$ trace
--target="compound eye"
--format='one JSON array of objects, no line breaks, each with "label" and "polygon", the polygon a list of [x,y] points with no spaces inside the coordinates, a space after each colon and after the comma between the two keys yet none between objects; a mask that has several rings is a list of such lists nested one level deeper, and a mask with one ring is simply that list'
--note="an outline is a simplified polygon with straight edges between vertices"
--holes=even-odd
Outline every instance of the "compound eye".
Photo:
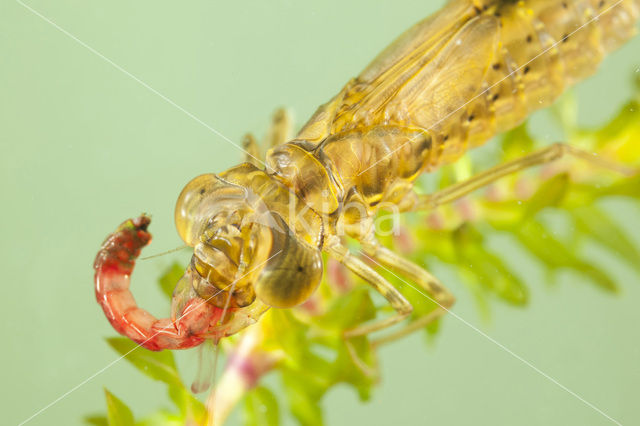
[{"label": "compound eye", "polygon": [[[213,201],[211,197],[218,181],[215,175],[211,174],[204,174],[193,179],[185,186],[178,198],[175,209],[175,221],[178,232],[183,241],[193,247],[198,241],[203,228],[204,223],[211,218],[211,205]],[[209,211],[207,215],[207,206]]]},{"label": "compound eye", "polygon": [[182,240],[190,246],[195,246],[212,219],[220,212],[227,211],[233,211],[237,213],[238,206],[244,202],[246,194],[241,187],[229,184],[221,180],[215,174],[203,174],[190,181],[184,188],[178,198],[175,209],[175,221],[178,232]]},{"label": "compound eye", "polygon": [[278,215],[274,214],[279,226],[271,229],[273,240],[271,250],[272,257],[260,274],[255,284],[256,297],[269,306],[280,308],[288,308],[296,306],[306,301],[313,293],[321,281],[323,270],[321,254],[318,249],[296,238]]}]

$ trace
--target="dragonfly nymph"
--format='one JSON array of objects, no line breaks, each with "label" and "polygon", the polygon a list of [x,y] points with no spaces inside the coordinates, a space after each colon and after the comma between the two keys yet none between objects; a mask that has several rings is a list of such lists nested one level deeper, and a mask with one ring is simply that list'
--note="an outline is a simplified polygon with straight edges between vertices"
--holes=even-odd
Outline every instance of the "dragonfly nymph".
[{"label": "dragonfly nymph", "polygon": [[[453,0],[438,12],[409,29],[312,116],[292,140],[286,140],[281,116],[262,166],[255,158],[260,151],[253,140],[247,142],[248,161],[218,174],[202,174],[188,183],[176,201],[175,219],[179,236],[194,251],[191,262],[174,290],[170,319],[157,319],[137,305],[129,289],[129,278],[140,250],[150,241],[148,216],[127,220],[106,240],[96,259],[96,295],[114,329],[150,350],[186,348],[236,333],[254,322],[270,307],[289,308],[302,304],[315,291],[323,275],[322,251],[339,261],[384,297],[396,311],[393,315],[356,326],[345,333],[346,339],[379,331],[405,320],[413,310],[406,298],[371,265],[388,268],[414,284],[437,303],[436,309],[379,340],[388,342],[427,325],[445,313],[454,303],[454,296],[429,272],[378,243],[372,221],[383,205],[392,205],[402,212],[431,209],[453,201],[508,174],[570,156],[603,165],[594,157],[562,143],[552,145],[431,194],[419,195],[412,188],[418,176],[456,160],[468,150],[521,123],[532,112],[551,104],[568,87],[594,73],[602,58],[634,35],[640,10],[640,0],[529,0],[525,1]],[[358,240],[371,264],[350,252],[343,241],[345,236]]]}]

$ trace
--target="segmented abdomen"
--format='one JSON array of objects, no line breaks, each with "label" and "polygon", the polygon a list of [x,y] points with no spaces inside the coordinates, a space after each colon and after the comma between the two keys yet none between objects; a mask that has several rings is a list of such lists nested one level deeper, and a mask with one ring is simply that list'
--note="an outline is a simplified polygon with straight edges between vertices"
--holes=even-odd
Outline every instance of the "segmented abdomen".
[{"label": "segmented abdomen", "polygon": [[399,202],[420,173],[454,161],[470,148],[482,144],[496,134],[517,126],[533,111],[549,105],[568,87],[593,73],[605,54],[618,47],[633,35],[640,10],[640,0],[452,0],[438,13],[415,25],[385,50],[355,79],[349,82],[339,94],[320,108],[303,128],[295,141],[275,148],[266,158],[270,170],[317,212],[328,214],[334,212],[340,201],[357,200],[372,208],[382,202]]},{"label": "segmented abdomen", "polygon": [[512,128],[520,123],[533,111],[549,105],[568,87],[594,73],[605,54],[617,48],[634,34],[640,7],[640,0],[584,0],[564,1],[530,0],[522,2],[506,1],[480,2],[475,6],[483,14],[491,14],[499,20],[499,40],[494,60],[487,69],[486,77],[479,92],[462,108],[452,105],[453,113],[430,125],[434,148],[429,160],[429,167],[433,168],[456,159],[469,148],[481,144],[495,134]]}]

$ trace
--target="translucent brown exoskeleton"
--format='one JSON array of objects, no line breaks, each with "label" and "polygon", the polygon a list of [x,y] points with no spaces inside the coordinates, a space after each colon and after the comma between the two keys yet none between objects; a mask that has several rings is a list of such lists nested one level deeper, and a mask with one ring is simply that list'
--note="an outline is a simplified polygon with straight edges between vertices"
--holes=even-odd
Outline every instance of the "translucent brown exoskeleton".
[{"label": "translucent brown exoskeleton", "polygon": [[[286,137],[286,114],[278,115],[263,167],[254,160],[260,151],[251,137],[244,142],[251,159],[220,174],[203,174],[188,183],[178,198],[174,216],[180,238],[195,251],[190,264],[174,290],[171,319],[158,320],[137,306],[129,290],[129,278],[140,249],[149,242],[148,216],[127,221],[107,239],[96,260],[96,295],[114,329],[152,350],[184,348],[235,333],[258,319],[269,307],[288,308],[302,304],[315,290],[322,278],[322,251],[336,259],[382,294],[396,311],[395,315],[358,326],[344,333],[346,338],[372,333],[404,320],[413,310],[406,298],[375,269],[382,266],[413,282],[439,305],[434,311],[377,340],[378,344],[396,339],[437,319],[451,307],[455,298],[431,273],[377,243],[372,220],[383,205],[392,205],[402,212],[430,209],[452,201],[503,176],[568,155],[616,169],[615,165],[563,144],[556,144],[431,194],[419,195],[412,188],[417,176],[458,159],[464,152],[521,123],[531,112],[550,104],[568,87],[593,73],[603,57],[634,35],[640,8],[640,0],[501,0],[453,0],[433,16],[415,25],[378,56],[359,76],[351,80],[333,99],[321,106],[292,141]],[[343,242],[343,235],[359,240],[368,262],[350,252]]]}]

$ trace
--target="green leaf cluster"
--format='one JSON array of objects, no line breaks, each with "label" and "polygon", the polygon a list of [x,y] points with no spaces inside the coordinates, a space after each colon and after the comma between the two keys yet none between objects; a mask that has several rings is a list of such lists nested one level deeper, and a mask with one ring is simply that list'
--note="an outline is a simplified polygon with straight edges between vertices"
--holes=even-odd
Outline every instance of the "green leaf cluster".
[{"label": "green leaf cluster", "polygon": [[[490,296],[514,305],[525,305],[529,299],[524,277],[519,276],[516,268],[506,263],[503,255],[491,248],[491,240],[497,236],[511,238],[551,279],[558,271],[569,271],[583,281],[593,283],[604,291],[615,292],[617,288],[614,279],[585,255],[581,249],[586,242],[598,244],[640,271],[640,251],[617,222],[605,212],[602,201],[612,197],[625,197],[637,201],[640,197],[640,176],[625,177],[577,158],[566,158],[559,161],[509,176],[454,203],[423,214],[416,214],[408,219],[405,233],[413,236],[414,251],[406,254],[419,263],[425,264],[435,259],[453,266],[476,298],[481,309],[486,313]],[[566,96],[553,111],[566,136],[568,143],[630,170],[640,170],[640,109],[637,101],[628,102],[610,122],[597,129],[580,128],[575,125],[575,104],[570,96]],[[501,158],[492,165],[515,159],[546,146],[529,132],[525,123],[501,137]],[[452,165],[441,170],[440,188],[454,183],[457,170]],[[547,220],[550,216],[563,219],[569,232],[567,236],[556,232]],[[403,248],[396,238],[388,238],[385,243],[399,251]],[[476,167],[480,171],[492,166],[484,164]]]},{"label": "green leaf cluster", "polygon": [[[588,259],[580,248],[587,242],[597,244],[640,271],[640,251],[603,207],[601,201],[611,197],[622,197],[637,201],[640,197],[640,175],[625,179],[576,159],[568,159],[507,177],[454,203],[429,212],[409,215],[405,219],[402,239],[396,236],[381,238],[384,244],[427,267],[437,262],[451,265],[476,299],[482,312],[489,314],[489,300],[494,299],[516,306],[525,306],[529,296],[526,280],[492,245],[494,237],[509,238],[551,278],[560,271],[567,271],[607,292],[617,291],[616,284],[607,272]],[[350,289],[338,288],[329,273],[311,301],[293,310],[272,309],[256,324],[263,338],[256,353],[266,356],[281,354],[270,373],[278,377],[284,389],[282,394],[272,391],[262,382],[246,393],[242,407],[244,424],[259,426],[279,425],[285,407],[303,425],[323,425],[322,398],[339,383],[350,386],[362,400],[367,400],[378,380],[376,355],[367,337],[345,340],[344,331],[375,318],[390,315],[387,303],[375,303],[368,287],[342,270]],[[171,352],[150,352],[123,338],[110,338],[107,343],[143,374],[164,384],[174,405],[172,410],[163,409],[137,421],[131,409],[109,391],[105,390],[107,414],[87,417],[87,424],[99,425],[205,424],[205,406],[183,385]],[[575,102],[566,96],[553,111],[570,144],[632,168],[639,168],[640,161],[640,108],[637,99],[627,103],[611,121],[600,128],[590,129],[576,126]],[[516,159],[545,145],[527,130],[526,123],[501,137],[500,157],[494,164]],[[473,163],[466,158],[456,166],[446,167],[439,172],[438,187],[445,187],[491,165]],[[381,271],[414,305],[414,318],[426,314],[435,308],[434,303],[391,274]],[[172,265],[159,281],[160,288],[168,297],[183,271],[181,265]],[[566,232],[556,233],[548,216],[559,216],[567,223]],[[424,330],[431,336],[439,330],[435,322]],[[232,348],[238,341],[232,339],[227,346]]]},{"label": "green leaf cluster", "polygon": [[168,395],[175,406],[174,410],[162,409],[140,420],[135,420],[132,410],[111,392],[105,389],[107,416],[90,416],[84,419],[90,424],[97,425],[122,426],[142,426],[162,424],[167,425],[204,424],[206,413],[203,403],[194,397],[191,392],[183,383],[178,372],[172,351],[153,352],[143,348],[126,338],[121,337],[107,338],[108,344],[143,374],[150,378],[164,383],[167,387]]},{"label": "green leaf cluster", "polygon": [[[325,284],[321,295],[315,302],[322,305],[322,312],[311,315],[302,310],[297,311],[281,309],[272,309],[260,322],[266,338],[264,345],[266,351],[278,351],[285,354],[275,370],[284,385],[286,402],[293,416],[306,425],[322,425],[323,421],[321,404],[322,398],[331,388],[340,383],[344,383],[353,387],[362,400],[369,398],[375,378],[354,366],[347,344],[351,345],[356,355],[362,362],[375,368],[375,362],[368,340],[363,337],[352,339],[347,343],[342,334],[346,329],[375,317],[376,309],[366,288],[357,287],[339,297]],[[249,393],[245,403],[246,411],[255,412],[254,408],[258,402],[263,401],[266,412],[277,412],[277,403],[275,399],[265,398],[265,389],[259,387]],[[247,424],[261,424],[253,421]]]}]

